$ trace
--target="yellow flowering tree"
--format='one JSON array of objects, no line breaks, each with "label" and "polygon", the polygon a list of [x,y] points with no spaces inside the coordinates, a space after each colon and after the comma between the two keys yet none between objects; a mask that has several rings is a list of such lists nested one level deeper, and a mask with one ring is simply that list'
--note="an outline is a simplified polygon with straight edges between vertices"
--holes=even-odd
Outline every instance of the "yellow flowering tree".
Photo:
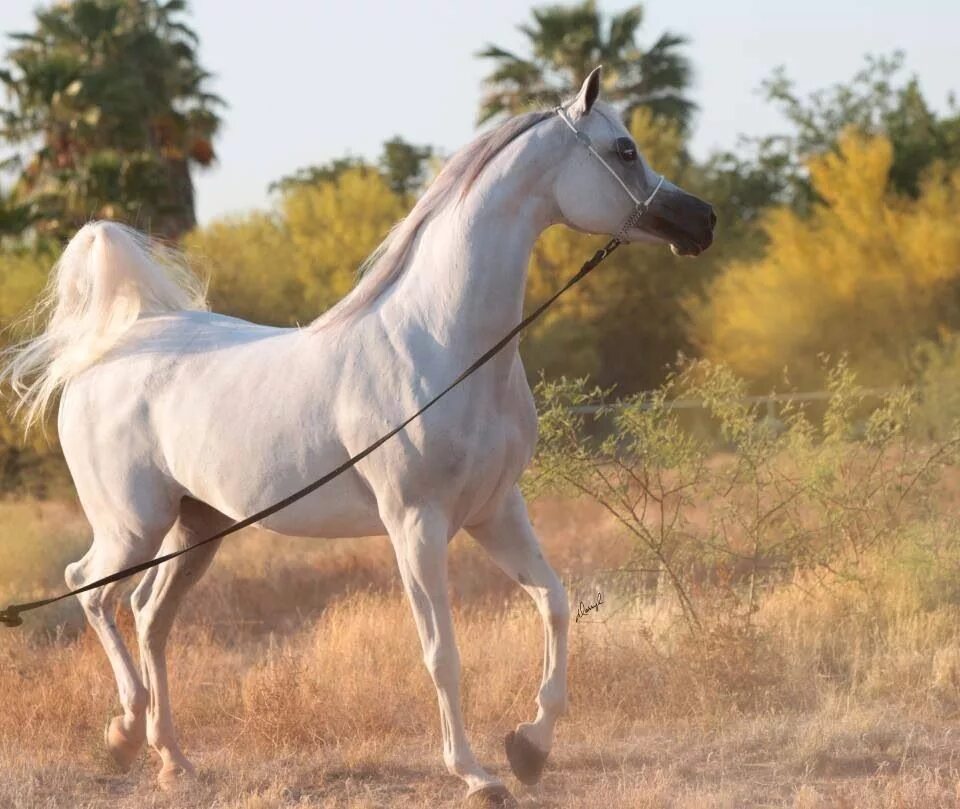
[{"label": "yellow flowering tree", "polygon": [[707,357],[728,363],[738,374],[763,385],[777,383],[786,367],[793,383],[812,384],[820,375],[821,355],[846,355],[862,381],[880,385],[898,382],[907,375],[917,343],[960,326],[960,305],[956,295],[960,278],[960,172],[935,164],[925,175],[916,199],[887,191],[894,150],[886,137],[869,137],[848,129],[840,138],[836,150],[811,160],[808,165],[812,187],[818,199],[806,217],[786,208],[773,209],[763,219],[768,244],[760,259],[732,262],[712,286],[707,303],[695,308],[695,334]]},{"label": "yellow flowering tree", "polygon": [[392,190],[386,178],[379,171],[357,166],[343,172],[332,181],[292,189],[284,195],[281,204],[282,218],[298,258],[298,277],[303,285],[306,300],[316,315],[328,308],[351,289],[355,281],[357,269],[395,223],[407,213],[407,200]]},{"label": "yellow flowering tree", "polygon": [[203,267],[210,278],[210,297],[213,308],[260,322],[288,325],[309,322],[343,296],[353,285],[357,268],[406,210],[406,199],[392,191],[383,175],[366,167],[355,165],[322,182],[291,184],[282,193],[276,213],[255,213],[215,223],[192,232],[184,241],[189,254]]}]

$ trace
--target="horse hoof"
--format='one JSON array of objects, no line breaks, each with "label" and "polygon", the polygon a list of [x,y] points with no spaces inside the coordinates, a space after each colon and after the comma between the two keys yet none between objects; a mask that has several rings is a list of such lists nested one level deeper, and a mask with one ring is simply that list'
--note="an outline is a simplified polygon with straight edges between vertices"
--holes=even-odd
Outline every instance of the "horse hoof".
[{"label": "horse hoof", "polygon": [[505,736],[504,743],[505,751],[512,770],[519,781],[526,785],[534,785],[540,780],[548,754],[526,739],[521,733],[511,731]]},{"label": "horse hoof", "polygon": [[158,776],[158,783],[161,789],[165,791],[171,791],[182,785],[186,781],[191,780],[195,775],[194,769],[190,763],[185,760],[181,762],[170,762],[164,765]]},{"label": "horse hoof", "polygon": [[469,809],[490,809],[494,807],[501,809],[517,809],[518,804],[509,791],[503,785],[489,785],[469,793],[464,804]]},{"label": "horse hoof", "polygon": [[126,730],[123,725],[124,716],[117,716],[112,718],[105,728],[105,741],[109,752],[116,765],[123,771],[127,771],[136,759],[145,740],[140,734],[135,734]]}]

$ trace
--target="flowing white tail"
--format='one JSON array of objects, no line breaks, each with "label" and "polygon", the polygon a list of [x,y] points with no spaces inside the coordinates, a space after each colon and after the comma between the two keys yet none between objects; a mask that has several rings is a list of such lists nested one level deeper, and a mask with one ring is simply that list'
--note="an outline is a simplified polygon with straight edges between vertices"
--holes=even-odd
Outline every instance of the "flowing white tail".
[{"label": "flowing white tail", "polygon": [[46,322],[42,333],[3,352],[0,368],[0,384],[8,379],[17,399],[16,411],[24,409],[27,429],[43,416],[54,395],[73,377],[105,355],[140,316],[190,309],[206,309],[204,287],[191,273],[179,253],[123,225],[112,222],[90,222],[77,232],[55,265],[47,287],[31,318]]}]

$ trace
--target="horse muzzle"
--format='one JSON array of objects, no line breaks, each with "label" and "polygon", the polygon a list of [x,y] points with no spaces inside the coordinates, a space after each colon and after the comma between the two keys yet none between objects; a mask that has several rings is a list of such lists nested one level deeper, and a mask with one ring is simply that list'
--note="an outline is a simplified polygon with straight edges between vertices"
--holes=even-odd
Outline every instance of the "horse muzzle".
[{"label": "horse muzzle", "polygon": [[663,194],[652,206],[640,224],[641,229],[661,240],[669,243],[673,252],[680,256],[697,256],[709,248],[713,241],[714,230],[717,220],[716,213],[710,204],[689,193],[676,189]]}]

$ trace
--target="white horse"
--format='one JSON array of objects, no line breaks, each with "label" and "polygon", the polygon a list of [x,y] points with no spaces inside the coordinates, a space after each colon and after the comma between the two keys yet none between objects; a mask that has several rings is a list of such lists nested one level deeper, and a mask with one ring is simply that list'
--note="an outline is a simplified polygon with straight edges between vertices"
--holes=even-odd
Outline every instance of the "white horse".
[{"label": "white horse", "polygon": [[[329,312],[304,329],[269,328],[210,313],[171,255],[121,225],[101,222],[85,225],[65,248],[47,297],[53,312],[43,334],[11,351],[5,371],[33,419],[61,391],[58,427],[62,448],[94,536],[88,553],[65,571],[71,588],[189,544],[284,497],[364,448],[436,393],[521,319],[527,263],[537,235],[555,222],[593,233],[617,233],[639,197],[657,192],[642,220],[623,234],[630,239],[669,243],[677,253],[696,254],[710,244],[715,217],[710,206],[664,181],[646,165],[614,110],[598,102],[599,69],[564,110],[523,115],[485,133],[452,158],[414,208],[372,256],[357,287]],[[326,486],[264,521],[263,527],[282,534],[329,537],[389,534],[438,696],[446,767],[466,782],[470,801],[486,805],[513,805],[505,786],[477,762],[467,740],[460,708],[459,663],[447,586],[447,545],[463,527],[533,599],[544,621],[545,659],[536,717],[506,736],[507,758],[521,782],[538,780],[566,702],[568,601],[560,581],[542,555],[516,483],[534,451],[538,418],[515,342],[439,404],[364,461]],[[118,584],[87,592],[79,599],[111,662],[123,710],[106,727],[106,744],[119,765],[129,765],[147,740],[163,759],[159,780],[166,786],[193,770],[176,741],[167,683],[164,648],[180,601],[209,564],[219,543],[212,543],[148,572],[130,597],[140,650],[139,673],[115,624]]]}]

